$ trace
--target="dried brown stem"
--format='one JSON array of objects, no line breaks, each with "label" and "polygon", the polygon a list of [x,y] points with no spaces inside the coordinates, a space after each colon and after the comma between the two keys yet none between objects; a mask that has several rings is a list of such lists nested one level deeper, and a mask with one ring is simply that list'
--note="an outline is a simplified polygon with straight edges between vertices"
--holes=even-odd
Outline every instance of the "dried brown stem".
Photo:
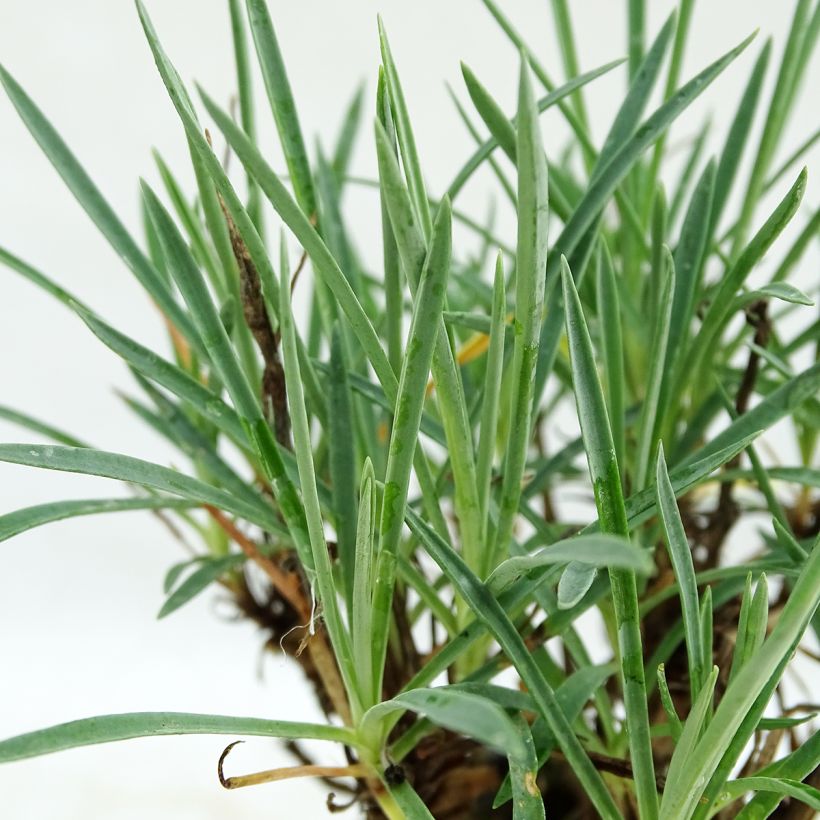
[{"label": "dried brown stem", "polygon": [[[701,540],[708,551],[707,567],[716,566],[719,560],[719,551],[729,531],[738,519],[740,512],[733,496],[733,482],[724,482],[721,487],[718,505],[710,517]],[[735,399],[735,410],[738,415],[743,415],[746,411],[753,392],[759,370],[760,357],[756,350],[752,348]],[[757,346],[763,347],[767,345],[771,332],[771,326],[767,315],[768,301],[760,300],[750,305],[746,312],[747,322],[755,329],[754,341]],[[740,462],[740,454],[725,465],[727,470],[736,468]]]},{"label": "dried brown stem", "polygon": [[279,355],[279,337],[273,330],[262,290],[262,284],[248,248],[221,196],[219,202],[231,242],[231,246],[239,273],[239,297],[242,304],[242,313],[261,354],[264,365],[262,376],[262,401],[266,412],[273,415],[274,432],[280,445],[290,449],[290,420],[284,370]]},{"label": "dried brown stem", "polygon": [[346,766],[336,766],[304,765],[278,768],[255,773],[225,778],[224,773],[224,762],[232,749],[242,741],[235,741],[225,748],[219,758],[217,770],[220,783],[225,789],[233,789],[290,779],[304,777],[318,777],[322,779],[340,777],[351,777],[355,779],[363,778],[368,776],[369,770],[361,764],[354,764]]},{"label": "dried brown stem", "polygon": [[[261,553],[255,543],[244,535],[223,512],[209,505],[204,507],[218,524],[237,544],[248,557],[263,570],[276,591],[289,603],[305,627],[313,621],[312,607],[305,594],[301,582],[296,574],[288,574],[276,563]],[[350,724],[351,716],[340,674],[334,657],[322,631],[317,629],[315,633],[306,638],[305,643],[317,673],[325,691],[337,713],[346,724]]]}]

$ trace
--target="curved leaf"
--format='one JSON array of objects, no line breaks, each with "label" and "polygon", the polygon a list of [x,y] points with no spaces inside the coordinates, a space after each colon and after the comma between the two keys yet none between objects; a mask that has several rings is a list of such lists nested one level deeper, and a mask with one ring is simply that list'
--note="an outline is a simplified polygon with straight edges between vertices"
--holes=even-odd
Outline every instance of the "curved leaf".
[{"label": "curved leaf", "polygon": [[124,455],[87,448],[75,448],[53,445],[31,444],[0,444],[0,461],[47,469],[93,475],[121,480],[180,496],[194,502],[211,505],[235,514],[274,532],[283,533],[283,528],[272,508],[262,501],[257,505],[252,505],[204,482],[162,466]]},{"label": "curved leaf", "polygon": [[46,503],[22,509],[0,516],[0,542],[28,530],[56,521],[88,515],[121,511],[169,509],[187,509],[198,505],[196,501],[160,496],[150,496],[139,498],[71,500]]},{"label": "curved leaf", "polygon": [[174,712],[147,712],[99,716],[65,723],[0,741],[0,763],[39,756],[78,747],[148,736],[198,734],[250,735],[294,739],[311,739],[332,741],[347,744],[353,744],[353,733],[346,728],[306,723]]}]

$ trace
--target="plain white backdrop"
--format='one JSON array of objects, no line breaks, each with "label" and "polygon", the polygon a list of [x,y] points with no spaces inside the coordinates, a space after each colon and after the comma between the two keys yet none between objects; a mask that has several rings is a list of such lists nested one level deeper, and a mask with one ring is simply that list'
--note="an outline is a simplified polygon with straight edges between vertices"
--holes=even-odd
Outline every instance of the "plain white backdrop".
[{"label": "plain white backdrop", "polygon": [[[168,534],[147,514],[120,514],[51,525],[3,543],[0,584],[0,738],[90,714],[142,710],[179,710],[311,720],[320,718],[297,668],[261,652],[261,637],[249,626],[226,622],[214,612],[214,594],[206,594],[166,621],[157,622],[163,572],[180,554]],[[382,12],[399,66],[431,192],[440,193],[472,146],[446,94],[445,79],[465,98],[457,61],[466,61],[511,113],[514,105],[518,57],[478,0],[270,2],[306,134],[332,145],[344,107],[357,84],[366,80],[368,105],[356,154],[355,171],[372,176],[375,170],[370,123],[378,57],[375,13]],[[49,116],[130,228],[138,232],[137,177],[156,179],[149,152],[156,145],[193,191],[180,127],[155,70],[133,6],[128,0],[0,0],[0,59]],[[7,820],[191,818],[325,817],[323,789],[310,782],[291,782],[231,793],[221,790],[214,773],[223,738],[160,738],[81,750],[0,767],[0,815]],[[126,368],[61,305],[4,269],[0,276],[0,402],[31,412],[99,446],[167,464],[169,449],[126,413],[111,388],[130,388]],[[69,194],[4,97],[0,94],[0,242],[78,294],[117,327],[152,346],[164,344],[159,318],[136,283]],[[688,77],[760,26],[763,34],[683,118],[688,124],[672,132],[671,145],[682,144],[710,111],[721,141],[764,35],[775,35],[777,61],[794,5],[786,0],[711,0],[697,4],[683,77]],[[233,61],[226,1],[218,0],[147,0],[164,45],[186,81],[196,79],[219,100],[227,101],[233,89]],[[48,500],[122,494],[111,482],[0,465],[0,513]],[[624,1],[578,0],[572,4],[584,71],[625,54]],[[561,72],[547,0],[507,0],[504,7],[556,78]],[[597,142],[604,136],[626,82],[621,68],[588,89],[587,98]],[[786,134],[789,150],[817,127],[817,59]],[[380,231],[372,192],[350,192],[351,225],[362,247]],[[291,762],[274,744],[256,739],[237,752],[232,765],[248,771]],[[487,177],[472,183],[460,205],[481,218],[489,205]],[[266,103],[260,95],[259,116],[267,154],[282,167]],[[567,134],[555,113],[542,120],[548,151],[557,149]],[[655,33],[673,4],[652,0],[648,31]],[[805,261],[801,282],[817,287],[817,249]],[[33,435],[3,423],[0,440],[33,441]],[[810,172],[807,211],[818,205],[817,187]],[[320,748],[321,760],[334,761],[334,751]],[[363,256],[376,265],[373,249]]]}]

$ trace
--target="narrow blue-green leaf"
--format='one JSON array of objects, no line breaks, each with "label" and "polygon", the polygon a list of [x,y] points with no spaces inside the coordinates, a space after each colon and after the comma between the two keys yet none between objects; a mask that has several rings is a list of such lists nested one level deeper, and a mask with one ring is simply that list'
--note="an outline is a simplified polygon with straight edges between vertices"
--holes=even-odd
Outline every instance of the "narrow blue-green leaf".
[{"label": "narrow blue-green leaf", "polygon": [[143,182],[142,191],[147,208],[162,246],[171,273],[190,309],[193,319],[204,339],[207,350],[225,385],[240,416],[248,425],[262,418],[259,400],[252,392],[246,379],[239,368],[236,358],[223,324],[205,283],[203,276],[172,219],[147,183]]},{"label": "narrow blue-green leaf", "polygon": [[717,169],[713,159],[706,166],[693,192],[674,253],[675,287],[669,329],[666,357],[667,367],[672,369],[682,348],[688,347],[691,325],[696,306],[696,298],[701,288],[703,266],[710,237],[710,225],[712,221],[713,199],[717,191]]},{"label": "narrow blue-green leaf", "polygon": [[720,158],[715,179],[715,189],[710,234],[717,228],[736,177],[739,166],[750,134],[771,52],[772,41],[770,37],[764,45],[755,63],[727,136]]},{"label": "narrow blue-green leaf", "polygon": [[312,178],[295,104],[279,46],[267,6],[266,0],[247,0],[246,4],[250,26],[265,86],[274,116],[297,202],[308,218],[317,211]]},{"label": "narrow blue-green leaf", "polygon": [[352,600],[355,571],[357,509],[355,491],[355,459],[350,390],[341,345],[341,337],[337,326],[333,331],[331,339],[328,418],[329,458],[330,480],[333,497],[334,517],[338,551],[348,605],[352,606]]},{"label": "narrow blue-green leaf", "polygon": [[206,93],[200,90],[204,105],[241,161],[253,175],[277,212],[296,237],[311,258],[319,275],[332,292],[369,360],[386,394],[391,401],[395,399],[397,383],[390,364],[370,321],[338,264],[305,214],[293,199],[280,180],[264,159],[256,146],[252,144],[225,112],[220,109]]},{"label": "narrow blue-green leaf", "polygon": [[662,395],[668,372],[666,361],[671,325],[674,314],[674,300],[676,288],[676,275],[675,264],[669,251],[666,247],[663,254],[664,260],[662,267],[663,278],[658,291],[658,301],[654,308],[654,325],[650,344],[651,356],[648,360],[648,372],[645,376],[645,388],[637,430],[638,444],[634,462],[635,466],[634,487],[639,490],[646,486],[650,469],[651,454],[658,440],[659,417],[662,412]]},{"label": "narrow blue-green leaf", "polygon": [[741,199],[741,212],[734,230],[733,241],[730,257],[735,260],[746,243],[747,235],[767,177],[775,151],[788,118],[793,100],[790,89],[797,81],[804,66],[800,66],[801,49],[799,44],[808,30],[807,17],[812,0],[797,0],[788,37],[784,47],[779,71],[765,119],[756,155],[751,167],[749,182]]},{"label": "narrow blue-green leaf", "polygon": [[646,109],[652,90],[657,82],[666,52],[675,32],[676,15],[674,11],[667,19],[645,57],[641,52],[639,65],[632,67],[632,55],[630,55],[630,84],[629,89],[613,121],[602,148],[592,175],[592,179],[597,179],[611,161],[618,153],[636,134],[640,118]]},{"label": "narrow blue-green leaf", "polygon": [[301,501],[307,526],[310,556],[300,556],[312,587],[315,582],[323,612],[323,616],[354,715],[360,706],[349,635],[342,620],[328,548],[324,532],[324,525],[318,493],[309,422],[305,402],[303,383],[301,376],[296,332],[291,302],[290,275],[286,254],[286,242],[282,236],[282,254],[279,315],[284,368],[294,447],[301,489]]},{"label": "narrow blue-green leaf", "polygon": [[785,280],[792,272],[803,256],[807,248],[817,235],[820,228],[820,208],[817,208],[811,216],[785,256],[772,277],[772,282],[779,282]]},{"label": "narrow blue-green leaf", "polygon": [[[580,668],[555,689],[555,699],[569,722],[573,723],[578,717],[584,706],[613,672],[612,664],[596,666],[591,665]],[[538,727],[538,721],[544,723],[543,717],[539,717],[533,727],[538,733],[538,741],[536,751],[538,767],[544,766],[556,745],[555,738],[548,727]],[[498,808],[512,798],[509,774],[500,788],[493,802],[493,808]],[[542,728],[546,731],[537,731]]]},{"label": "narrow blue-green leaf", "polygon": [[[699,459],[715,454],[718,450],[732,446],[737,442],[750,436],[756,431],[761,431],[769,428],[782,418],[790,414],[806,400],[814,396],[820,388],[820,362],[810,367],[805,371],[780,385],[750,410],[740,416],[725,429],[709,440],[696,455]],[[684,459],[681,466],[689,465],[695,458],[694,454]]]},{"label": "narrow blue-green leaf", "polygon": [[683,730],[683,725],[679,717],[670,692],[668,686],[665,674],[665,667],[662,662],[658,667],[657,672],[658,690],[662,706],[668,718],[670,727],[670,733],[676,745],[679,741]]},{"label": "narrow blue-green leaf", "polygon": [[0,261],[11,269],[42,289],[68,307],[72,307],[72,304],[83,305],[81,300],[59,285],[55,281],[4,248],[0,247]]},{"label": "narrow blue-green leaf", "polygon": [[560,267],[560,256],[573,253],[586,232],[594,222],[612,193],[640,156],[671,124],[742,52],[754,38],[754,34],[714,62],[682,87],[678,92],[652,114],[614,155],[611,160],[590,185],[554,245],[548,261],[547,279],[554,278]]},{"label": "narrow blue-green leaf", "polygon": [[405,692],[377,708],[381,711],[392,703],[397,708],[407,708],[426,716],[436,724],[473,738],[504,753],[509,759],[514,801],[513,816],[515,820],[537,820],[544,817],[544,807],[539,790],[536,785],[537,765],[531,736],[526,725],[518,725],[492,700],[452,687],[441,687],[436,689],[416,689]]},{"label": "narrow blue-green leaf", "polygon": [[[555,23],[558,42],[561,53],[565,76],[569,78],[579,74],[579,64],[578,60],[575,35],[570,14],[568,0],[552,0],[552,10]],[[588,118],[582,93],[580,89],[572,95],[571,101],[577,116],[582,125],[588,129]]]},{"label": "narrow blue-green leaf", "polygon": [[773,282],[757,289],[740,293],[733,301],[728,312],[733,313],[758,300],[774,298],[789,303],[807,306],[814,306],[814,301],[796,287],[784,282]]},{"label": "narrow blue-green leaf", "polygon": [[[794,752],[756,772],[756,776],[776,776],[782,779],[802,780],[820,764],[820,731],[808,737],[805,742],[797,747]],[[765,820],[777,807],[781,799],[779,794],[767,792],[760,792],[740,810],[737,816],[737,820]]]},{"label": "narrow blue-green leaf", "polygon": [[802,637],[802,632],[782,654],[772,673],[740,721],[739,726],[714,769],[703,795],[699,798],[695,809],[691,815],[691,820],[705,820],[710,815],[713,804],[718,800],[720,791],[737,765],[744,750],[756,730],[761,719]]},{"label": "narrow blue-green leaf", "polygon": [[99,339],[137,371],[168,390],[183,401],[188,403],[242,448],[248,447],[247,434],[235,410],[214,393],[185,371],[116,330],[98,317],[75,306],[79,316]]},{"label": "narrow blue-green leaf", "polygon": [[808,714],[789,718],[785,717],[761,718],[758,722],[758,731],[769,731],[781,729],[791,729],[813,721],[818,717],[818,712],[813,712]]},{"label": "narrow blue-green leaf", "polygon": [[0,741],[0,763],[39,756],[78,747],[148,736],[198,734],[263,736],[293,739],[317,739],[349,744],[353,741],[353,733],[346,728],[306,723],[249,718],[170,712],[148,712],[114,715],[106,715],[69,722]]},{"label": "narrow blue-green leaf", "polygon": [[598,379],[590,337],[569,267],[563,259],[562,270],[567,337],[573,374],[573,382],[580,426],[596,498],[599,504],[602,494],[613,494],[612,500],[605,499],[599,512],[604,531],[624,535],[628,532],[624,515],[619,473],[606,409],[601,388]]},{"label": "narrow blue-green leaf", "polygon": [[371,689],[373,678],[372,623],[371,619],[373,602],[373,572],[375,564],[376,504],[376,481],[373,471],[373,465],[368,457],[364,464],[359,494],[359,513],[356,525],[356,557],[351,608],[348,618],[352,640],[353,652],[362,704],[368,707],[378,700]]},{"label": "narrow blue-green leaf", "polygon": [[[577,410],[599,517],[601,531],[627,537],[629,529],[619,470],[602,391],[598,379],[591,342],[578,295],[566,259],[562,259],[561,272],[568,342]],[[657,796],[650,734],[635,574],[627,570],[609,570],[618,633],[623,687],[631,754],[638,800],[642,817],[657,818]]]},{"label": "narrow blue-green leaf", "polygon": [[768,622],[768,585],[765,573],[761,573],[754,594],[748,601],[748,610],[747,617],[743,619],[742,630],[739,625],[731,667],[730,680],[736,676],[745,665],[751,661],[766,637]]},{"label": "narrow blue-green leaf", "polygon": [[515,334],[511,372],[512,388],[509,406],[504,408],[511,421],[505,454],[494,545],[484,563],[484,572],[490,570],[497,559],[506,556],[521,495],[521,487],[531,429],[535,368],[538,355],[539,333],[543,307],[544,287],[543,272],[547,254],[548,211],[548,190],[547,167],[527,61],[522,54],[520,71],[516,139],[518,182],[517,240],[514,321]]},{"label": "narrow blue-green leaf", "polygon": [[541,791],[537,783],[538,761],[533,736],[528,721],[521,713],[512,715],[512,723],[520,738],[519,746],[524,753],[512,755],[508,750],[509,774],[513,796],[513,820],[545,820],[545,808]]},{"label": "narrow blue-green leaf", "polygon": [[387,790],[406,820],[435,820],[425,804],[410,784],[405,780],[398,785],[391,782],[383,776],[382,779]]},{"label": "narrow blue-green leaf", "polygon": [[[138,371],[165,387],[181,399],[191,403],[203,417],[207,418],[241,447],[247,446],[245,432],[234,410],[189,374],[113,328],[96,315],[78,299],[42,273],[16,257],[0,249],[0,259],[13,269],[63,303],[79,316],[99,339]],[[69,446],[85,446],[80,442],[75,442]]]},{"label": "narrow blue-green leaf", "polygon": [[[241,126],[252,140],[256,140],[256,123],[251,66],[246,33],[245,20],[241,7],[241,0],[229,0],[229,7],[237,82],[237,92]],[[248,176],[248,201],[247,208],[248,214],[261,234],[262,224],[259,189],[252,177]]]},{"label": "narrow blue-green leaf", "polygon": [[206,561],[212,556],[206,554],[204,555],[199,555],[195,557],[175,564],[170,567],[163,578],[163,593],[169,595],[185,571]]},{"label": "narrow blue-green leaf", "polygon": [[450,636],[457,634],[459,630],[451,604],[441,594],[442,583],[438,580],[431,582],[418,567],[407,558],[400,555],[398,563],[398,573],[403,583],[416,592],[419,598],[419,602],[414,608],[412,621],[414,625],[418,620],[417,616],[427,612],[441,624]]},{"label": "narrow blue-green leaf", "polygon": [[[452,345],[444,321],[441,317],[432,360],[432,371],[435,384],[435,392],[450,458],[454,480],[454,504],[459,521],[462,546],[472,567],[477,565],[481,546],[478,493],[476,482],[474,446],[462,379],[456,364]],[[426,244],[413,208],[408,189],[404,183],[389,136],[378,118],[375,124],[377,151],[381,187],[403,269],[412,295],[417,293],[418,283],[427,254]],[[420,481],[426,482],[429,468],[424,462],[417,471]],[[425,504],[437,516],[438,501],[426,500]],[[440,532],[446,533],[446,529],[437,525]]]},{"label": "narrow blue-green leaf", "polygon": [[688,756],[685,766],[675,778],[668,777],[662,808],[663,817],[678,820],[689,817],[701,796],[710,776],[733,741],[742,746],[757,724],[748,727],[748,734],[736,738],[736,733],[756,700],[766,687],[783,662],[791,656],[795,644],[803,633],[820,600],[820,549],[815,548],[810,554],[788,598],[772,631],[754,657],[754,661],[747,664],[729,685],[711,721],[692,754]]},{"label": "narrow blue-green leaf", "polygon": [[409,709],[427,717],[440,726],[474,738],[494,749],[505,752],[511,749],[514,755],[521,740],[501,706],[487,698],[451,687],[442,687],[431,689],[412,689],[374,707],[362,722],[366,725],[368,721],[376,720],[392,711]]},{"label": "narrow blue-green leaf", "polygon": [[[669,209],[669,224],[674,225],[686,201],[692,181],[701,166],[701,161],[711,135],[712,119],[707,119],[700,127],[688,151],[685,162],[676,181],[671,188],[673,192]],[[663,140],[659,140],[655,146],[656,152]],[[667,136],[668,132],[662,136]]]},{"label": "narrow blue-green leaf", "polygon": [[70,434],[57,428],[50,424],[37,419],[26,413],[21,412],[0,404],[0,419],[37,433],[41,434],[58,443],[73,447],[88,447],[86,443]]},{"label": "narrow blue-green leaf", "polygon": [[[676,497],[680,497],[687,491],[702,482],[712,472],[729,461],[741,452],[762,433],[759,429],[736,437],[731,437],[722,447],[714,452],[708,444],[688,459],[677,465],[669,475]],[[633,529],[650,519],[656,510],[656,494],[654,488],[648,488],[630,496],[625,503],[630,529]]]},{"label": "narrow blue-green leaf", "polygon": [[[220,301],[224,302],[228,295],[228,292],[219,263],[207,242],[204,229],[197,214],[187,200],[173,173],[158,151],[154,150],[152,154],[167,194],[175,212],[187,236],[198,263],[206,268],[209,279]],[[160,245],[156,233],[152,230],[154,240]]]},{"label": "narrow blue-green leaf", "polygon": [[305,569],[310,571],[312,567],[304,509],[295,488],[288,475],[279,449],[269,425],[263,417],[258,397],[254,395],[245,375],[240,367],[224,326],[214,305],[202,275],[172,220],[148,186],[143,183],[143,194],[168,262],[168,266],[187,304],[212,361],[232,400],[249,440],[258,454]]},{"label": "narrow blue-green leaf", "polygon": [[557,588],[557,601],[559,609],[568,610],[579,604],[591,587],[598,573],[597,567],[587,563],[578,562],[571,560],[562,573]]},{"label": "narrow blue-green leaf", "polygon": [[492,478],[492,469],[497,439],[498,421],[505,342],[505,321],[506,301],[503,258],[499,251],[496,263],[493,293],[492,311],[490,316],[489,341],[480,426],[480,434],[476,466],[476,478],[482,527],[482,540],[486,539],[489,521],[488,505]]},{"label": "narrow blue-green leaf", "polygon": [[515,163],[517,159],[516,134],[515,120],[510,121],[493,98],[468,66],[462,62],[461,70],[468,92],[477,111],[499,146],[511,160]]},{"label": "narrow blue-green leaf", "polygon": [[[664,100],[668,100],[677,90],[690,27],[695,0],[682,0],[677,6],[677,21],[675,34],[664,93]],[[665,145],[668,134],[664,132],[655,145],[645,185],[647,207],[651,200],[651,195],[654,190],[665,151]],[[697,144],[692,155],[700,153]],[[674,202],[671,211],[673,217],[676,210]],[[700,135],[705,135],[706,128]],[[699,138],[697,142],[702,142]]]},{"label": "narrow blue-green leaf", "polygon": [[345,217],[342,211],[338,184],[321,146],[317,143],[316,153],[317,157],[316,188],[320,223],[323,237],[331,253],[338,262],[340,268],[347,278],[358,298],[365,300],[369,293],[362,286],[360,273],[345,222]]},{"label": "narrow blue-green leaf", "polygon": [[360,124],[365,88],[362,83],[358,88],[351,99],[343,117],[342,125],[336,141],[332,156],[331,166],[340,189],[348,176],[351,159]]},{"label": "narrow blue-green leaf", "polygon": [[[265,246],[254,223],[213,151],[195,114],[190,98],[175,68],[169,59],[162,46],[142,0],[135,0],[140,20],[157,68],[167,92],[184,128],[189,144],[210,230],[215,239],[220,236],[218,247],[222,248],[221,258],[228,269],[234,270],[226,244],[226,232],[217,212],[219,208],[215,194],[218,192],[236,225],[258,274],[263,295],[267,309],[275,313],[278,298],[276,278]],[[213,181],[214,192],[206,182],[202,173],[203,168]],[[241,132],[242,128],[234,123],[234,127]]]},{"label": "narrow blue-green leaf", "polygon": [[[616,60],[584,74],[571,80],[553,92],[539,99],[536,104],[537,112],[542,113],[563,100],[575,91],[595,79],[607,73],[623,63],[623,60]],[[460,170],[446,191],[453,200],[463,188],[475,172],[499,145],[498,141],[493,137],[482,144]]]},{"label": "narrow blue-green leaf", "polygon": [[204,352],[190,319],[175,299],[165,281],[140,249],[94,183],[48,120],[9,73],[0,65],[0,80],[23,121],[75,197],[107,240],[168,318],[198,351]]},{"label": "narrow blue-green leaf", "polygon": [[0,516],[0,542],[28,530],[51,522],[93,514],[136,510],[185,509],[196,505],[195,501],[154,495],[140,498],[128,498],[73,500],[46,503],[21,509]]},{"label": "narrow blue-green leaf", "polygon": [[[806,556],[806,552],[796,539],[790,529],[785,525],[775,516],[772,521],[775,534],[787,553],[794,562],[798,564],[802,564]],[[820,471],[815,471],[817,476],[813,486],[820,486]]]},{"label": "narrow blue-green leaf", "polygon": [[777,777],[750,776],[737,779],[726,784],[723,789],[723,794],[728,799],[741,797],[752,791],[772,792],[781,797],[790,797],[803,803],[816,811],[820,813],[820,789],[798,781]]},{"label": "narrow blue-green leaf", "polygon": [[706,669],[702,664],[703,652],[700,628],[699,601],[694,566],[690,546],[680,516],[675,495],[668,474],[662,444],[658,453],[656,469],[656,486],[657,502],[666,542],[668,552],[678,586],[685,631],[691,695],[692,703],[696,701],[706,676]]},{"label": "narrow blue-green leaf", "polygon": [[705,315],[698,333],[686,357],[681,361],[676,385],[681,386],[688,375],[696,371],[708,350],[719,340],[719,335],[731,316],[730,312],[734,298],[751,271],[792,219],[798,208],[806,188],[807,174],[805,167],[792,187],[735,262],[722,278]]},{"label": "narrow blue-green leaf", "polygon": [[241,554],[234,554],[207,561],[190,575],[168,597],[157,615],[158,619],[162,619],[186,604],[227,572],[238,566],[245,560],[245,556]]},{"label": "narrow blue-green leaf", "polygon": [[389,218],[399,257],[410,287],[411,294],[415,293],[426,254],[427,246],[414,211],[409,191],[403,179],[390,135],[379,118],[374,123],[379,174],[379,182],[381,192]]},{"label": "narrow blue-green leaf", "polygon": [[407,344],[407,352],[403,361],[393,426],[391,434],[379,531],[380,538],[373,609],[374,640],[373,644],[374,674],[377,678],[374,692],[380,692],[390,619],[396,560],[404,518],[410,478],[434,348],[438,334],[430,328],[437,328],[441,319],[451,258],[452,227],[449,200],[445,197],[437,215],[430,247],[418,287]]},{"label": "narrow blue-green leaf", "polygon": [[422,520],[409,508],[406,520],[429,554],[447,576],[478,618],[496,639],[515,667],[532,695],[563,753],[585,791],[601,816],[607,820],[619,818],[620,814],[609,792],[574,733],[551,689],[524,643],[523,639],[499,602],[479,580],[457,553],[447,544]]},{"label": "narrow blue-green leaf", "polygon": [[[504,170],[499,163],[493,156],[488,156],[487,161],[507,198],[514,208],[516,205],[516,197],[513,185],[510,183]],[[465,108],[452,89],[448,85],[447,88],[449,94],[463,123],[473,139],[480,146],[483,141],[480,133],[474,124]],[[493,202],[491,199],[491,207],[494,207]]]},{"label": "narrow blue-green leaf", "polygon": [[498,565],[491,574],[486,583],[497,596],[515,581],[532,570],[550,564],[574,562],[599,568],[606,567],[630,569],[645,575],[652,571],[653,563],[648,553],[632,545],[626,538],[603,533],[571,538],[556,542],[534,553],[510,558]]},{"label": "narrow blue-green leaf", "polygon": [[629,62],[628,67],[630,80],[632,80],[637,72],[643,59],[646,22],[646,0],[628,0],[628,48]]},{"label": "narrow blue-green leaf", "polygon": [[[711,586],[707,586],[702,597],[699,614],[700,620],[700,629],[702,653],[701,660],[701,666],[704,670],[709,668],[713,662],[714,652],[714,617],[713,619],[714,607]],[[708,721],[711,711],[707,711],[706,721]]]},{"label": "narrow blue-green leaf", "polygon": [[764,193],[767,193],[773,187],[788,173],[792,166],[801,160],[820,140],[820,129],[818,129],[796,148],[771,176],[767,181],[764,187]]},{"label": "narrow blue-green leaf", "polygon": [[162,466],[124,455],[87,448],[75,448],[56,445],[26,444],[2,444],[0,448],[0,461],[47,469],[94,475],[130,482],[185,498],[200,504],[208,504],[227,511],[274,532],[282,532],[282,527],[273,510],[262,502],[254,505],[196,479]]},{"label": "narrow blue-green leaf", "polygon": [[134,400],[123,397],[128,406],[189,457],[200,470],[204,470],[209,480],[240,498],[249,496],[249,501],[256,502],[260,500],[259,492],[247,479],[240,476],[233,467],[219,454],[216,442],[194,424],[185,412],[147,379],[135,371],[134,376],[140,386],[155,405],[157,412],[152,411]]},{"label": "narrow blue-green leaf", "polygon": [[602,342],[607,404],[616,456],[618,463],[623,465],[625,452],[624,368],[624,353],[620,301],[613,262],[607,245],[603,240],[599,248],[596,269],[596,297],[602,334]]},{"label": "narrow blue-green leaf", "polygon": [[719,670],[717,666],[713,666],[704,681],[697,699],[693,704],[684,724],[683,729],[670,762],[667,774],[667,788],[664,792],[664,798],[661,804],[661,816],[665,818],[673,816],[664,813],[667,809],[667,793],[669,784],[675,784],[684,771],[702,733],[712,706],[712,700]]},{"label": "narrow blue-green leaf", "polygon": [[380,47],[386,82],[399,145],[406,175],[408,187],[423,235],[429,241],[432,230],[432,221],[410,118],[397,70],[391,51],[382,19],[378,17],[378,23]]},{"label": "narrow blue-green leaf", "polygon": [[403,306],[402,273],[396,238],[389,211],[385,179],[382,174],[382,164],[381,151],[387,150],[395,161],[398,151],[395,135],[395,130],[390,110],[383,68],[380,66],[376,99],[377,115],[376,119],[382,127],[385,144],[381,144],[377,132],[377,158],[379,166],[379,190],[384,272],[385,328],[384,332],[389,361],[395,373],[399,373],[401,368],[402,348],[402,326]]}]

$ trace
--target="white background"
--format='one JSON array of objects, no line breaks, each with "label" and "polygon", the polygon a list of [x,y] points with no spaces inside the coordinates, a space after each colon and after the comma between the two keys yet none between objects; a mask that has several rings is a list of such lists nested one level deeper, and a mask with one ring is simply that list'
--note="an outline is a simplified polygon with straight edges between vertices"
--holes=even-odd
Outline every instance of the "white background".
[{"label": "white background", "polygon": [[[166,621],[156,622],[164,570],[180,556],[176,544],[148,514],[123,514],[51,525],[4,543],[0,590],[0,737],[95,713],[147,710],[178,710],[310,720],[319,718],[296,668],[268,655],[260,666],[260,637],[252,627],[225,622],[214,614],[214,595],[205,595]],[[441,192],[472,146],[445,92],[445,78],[465,100],[457,62],[463,58],[511,113],[514,105],[518,57],[478,0],[270,2],[306,133],[332,144],[344,106],[357,83],[367,80],[368,108],[356,157],[356,171],[374,174],[370,123],[378,53],[375,14],[383,13],[405,88],[431,192]],[[53,121],[130,228],[138,230],[137,177],[156,178],[148,151],[157,145],[193,191],[180,128],[153,66],[134,8],[128,0],[0,0],[0,58]],[[0,767],[0,816],[8,820],[191,818],[325,817],[322,790],[309,782],[292,782],[227,794],[214,777],[222,738],[162,738],[81,750]],[[0,402],[37,414],[101,447],[167,463],[169,451],[122,409],[111,387],[131,388],[125,369],[66,309],[5,269],[0,275]],[[114,325],[150,344],[162,345],[160,324],[145,296],[64,187],[4,97],[0,96],[0,242],[84,298]],[[156,27],[185,80],[198,79],[218,100],[226,101],[232,90],[233,66],[226,3],[213,0],[148,0]],[[712,0],[697,4],[684,78],[716,58],[758,26],[777,40],[769,80],[786,34],[792,2]],[[119,495],[123,490],[109,482],[0,465],[0,512],[59,498]],[[572,3],[584,71],[625,54],[624,3],[609,0],[578,0]],[[763,37],[710,88],[673,134],[672,145],[683,143],[711,110],[718,140],[722,139]],[[556,78],[562,76],[547,1],[511,0],[502,4]],[[595,138],[600,143],[624,88],[625,71],[598,81],[587,94]],[[379,231],[372,193],[351,193],[351,223],[363,245]],[[236,771],[291,762],[273,744],[257,739],[235,754]],[[816,108],[805,89],[785,141],[789,151],[817,126]],[[487,179],[471,184],[461,204],[479,218],[487,212]],[[557,149],[566,133],[555,113],[542,120],[548,151]],[[281,168],[266,106],[259,98],[266,150]],[[672,4],[653,0],[648,31],[655,33]],[[0,440],[25,441],[37,438],[3,423]],[[817,255],[810,257],[800,281],[817,286]],[[810,176],[807,213],[818,204],[817,188]],[[323,760],[334,761],[332,751],[319,749]],[[807,75],[818,80],[816,59]]]}]

